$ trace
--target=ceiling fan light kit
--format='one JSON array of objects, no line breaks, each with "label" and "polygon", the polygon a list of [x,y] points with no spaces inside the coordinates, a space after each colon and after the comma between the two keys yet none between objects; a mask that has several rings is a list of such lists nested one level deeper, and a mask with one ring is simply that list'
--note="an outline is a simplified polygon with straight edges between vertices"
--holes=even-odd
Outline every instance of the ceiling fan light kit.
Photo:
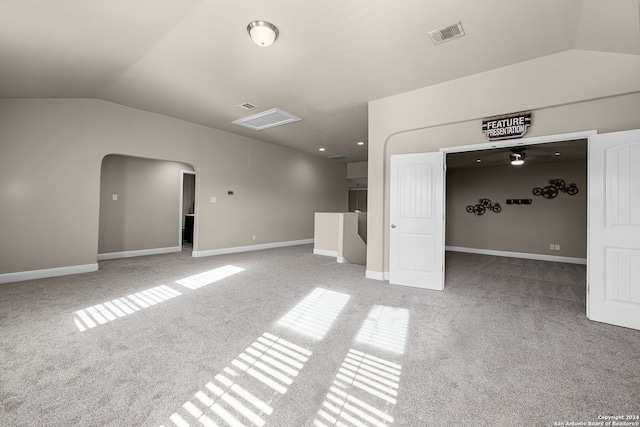
[{"label": "ceiling fan light kit", "polygon": [[515,166],[519,166],[524,164],[525,154],[522,150],[523,149],[514,149],[509,155],[511,164]]}]

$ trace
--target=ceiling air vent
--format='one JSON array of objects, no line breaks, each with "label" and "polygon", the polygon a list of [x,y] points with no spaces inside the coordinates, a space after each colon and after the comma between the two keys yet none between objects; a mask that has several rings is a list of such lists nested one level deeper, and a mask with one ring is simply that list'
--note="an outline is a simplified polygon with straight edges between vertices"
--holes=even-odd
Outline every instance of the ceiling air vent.
[{"label": "ceiling air vent", "polygon": [[464,31],[462,27],[461,22],[439,29],[429,32],[429,34],[434,44],[437,45],[450,40],[461,37],[465,35]]},{"label": "ceiling air vent", "polygon": [[343,161],[351,160],[350,159],[348,156],[343,155],[334,155],[327,158],[334,160]]},{"label": "ceiling air vent", "polygon": [[231,123],[257,131],[283,125],[301,120],[300,118],[277,108],[265,111],[233,121]]},{"label": "ceiling air vent", "polygon": [[256,106],[256,105],[247,102],[240,104],[237,106],[246,110],[250,110],[257,107]]}]

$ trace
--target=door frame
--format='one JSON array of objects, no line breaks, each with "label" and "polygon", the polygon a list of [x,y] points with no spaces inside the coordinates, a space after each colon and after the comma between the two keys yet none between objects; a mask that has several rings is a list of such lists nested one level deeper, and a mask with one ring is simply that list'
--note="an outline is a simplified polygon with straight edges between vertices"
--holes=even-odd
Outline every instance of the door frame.
[{"label": "door frame", "polygon": [[[185,175],[194,175],[194,192],[196,191],[195,186],[195,182],[196,172],[182,169],[181,172],[180,186],[179,197],[179,204],[178,227],[178,245],[182,251],[183,243],[183,233],[184,191],[184,181]],[[194,215],[194,238],[192,250],[196,249],[195,248],[196,222],[196,218]],[[194,214],[196,211],[197,197],[194,197]]]},{"label": "door frame", "polygon": [[[532,145],[557,142],[562,141],[577,140],[584,139],[589,140],[590,137],[598,134],[598,130],[589,130],[585,131],[548,135],[526,138],[515,140],[505,140],[474,144],[448,147],[444,147],[439,150],[444,153],[444,166],[446,166],[446,153],[452,153],[467,152],[471,151],[488,150],[496,148],[502,148],[523,145]],[[443,226],[446,230],[446,205],[442,208],[444,213]],[[589,173],[589,157],[587,154],[587,178]],[[443,189],[446,199],[446,180],[443,181],[444,189]],[[587,269],[589,264],[589,253],[587,253]],[[587,213],[587,226],[589,223],[588,211]],[[589,148],[589,144],[587,144],[587,151]],[[587,203],[589,197],[587,193]],[[588,227],[586,232],[588,237]],[[443,251],[446,249],[443,246]]]},{"label": "door frame", "polygon": [[488,150],[496,148],[502,148],[523,145],[534,145],[539,144],[582,139],[589,139],[590,136],[598,134],[598,130],[587,130],[589,131],[584,131],[568,133],[549,135],[519,139],[515,140],[513,139],[466,145],[440,148],[440,151],[447,153],[454,153],[474,151]]}]

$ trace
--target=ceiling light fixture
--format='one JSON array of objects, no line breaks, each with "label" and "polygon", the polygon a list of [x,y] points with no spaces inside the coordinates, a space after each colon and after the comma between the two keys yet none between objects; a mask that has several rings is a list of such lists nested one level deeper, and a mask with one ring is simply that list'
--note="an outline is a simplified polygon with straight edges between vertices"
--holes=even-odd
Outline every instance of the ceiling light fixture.
[{"label": "ceiling light fixture", "polygon": [[277,27],[270,23],[266,21],[252,21],[247,27],[247,31],[252,39],[258,46],[265,47],[269,46],[278,38],[279,34]]},{"label": "ceiling light fixture", "polygon": [[357,145],[361,145],[360,146],[364,145],[364,142],[360,141],[362,142],[357,142]]},{"label": "ceiling light fixture", "polygon": [[325,150],[325,148],[319,148],[319,151],[324,152]]},{"label": "ceiling light fixture", "polygon": [[559,156],[562,154],[559,152],[555,152],[554,154],[555,156]]}]

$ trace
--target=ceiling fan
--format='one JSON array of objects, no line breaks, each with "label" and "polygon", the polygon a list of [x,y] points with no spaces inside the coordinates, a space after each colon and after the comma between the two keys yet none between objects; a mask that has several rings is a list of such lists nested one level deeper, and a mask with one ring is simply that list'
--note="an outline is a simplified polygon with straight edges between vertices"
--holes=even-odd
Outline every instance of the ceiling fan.
[{"label": "ceiling fan", "polygon": [[525,151],[525,147],[514,147],[509,149],[508,156],[500,155],[502,157],[498,159],[487,163],[490,164],[499,163],[509,161],[512,165],[517,166],[524,164],[525,160],[545,160],[550,158],[552,156],[546,154],[536,155],[530,155]]},{"label": "ceiling fan", "polygon": [[525,155],[524,150],[523,148],[519,147],[511,149],[511,154],[509,155],[510,161],[512,165],[517,166],[524,164]]}]

